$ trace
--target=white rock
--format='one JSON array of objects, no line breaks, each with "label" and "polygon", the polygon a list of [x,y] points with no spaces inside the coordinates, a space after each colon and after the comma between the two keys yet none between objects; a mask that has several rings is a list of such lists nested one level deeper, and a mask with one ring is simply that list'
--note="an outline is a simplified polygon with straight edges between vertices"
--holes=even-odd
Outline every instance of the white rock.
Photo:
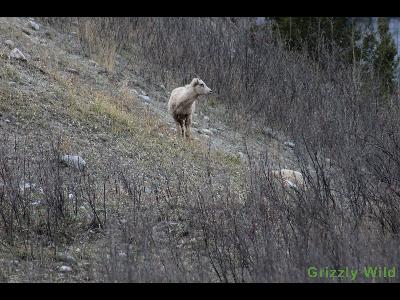
[{"label": "white rock", "polygon": [[12,58],[24,61],[27,61],[26,57],[24,55],[18,48],[15,48],[10,52],[9,57],[10,58]]},{"label": "white rock", "polygon": [[60,267],[59,270],[61,272],[71,272],[72,270],[73,269],[69,266],[64,265]]},{"label": "white rock", "polygon": [[62,156],[61,156],[60,160],[65,163],[69,166],[73,167],[77,169],[82,170],[85,168],[86,164],[85,160],[81,157],[76,155],[64,155]]},{"label": "white rock", "polygon": [[76,264],[76,259],[72,256],[70,254],[62,253],[58,253],[56,258],[59,262],[60,261],[71,264]]},{"label": "white rock", "polygon": [[298,185],[302,186],[305,184],[303,176],[300,172],[292,170],[286,169],[282,169],[280,170],[275,170],[271,172],[272,176],[279,180],[282,180],[285,184],[286,186],[291,187],[297,188]]},{"label": "white rock", "polygon": [[290,180],[285,180],[284,182],[287,187],[291,188],[298,189],[297,185],[295,184]]},{"label": "white rock", "polygon": [[6,124],[7,123],[8,123],[12,122],[8,119],[5,119]]},{"label": "white rock", "polygon": [[245,159],[245,154],[241,152],[238,152],[238,155],[240,159]]},{"label": "white rock", "polygon": [[37,23],[33,21],[29,21],[29,24],[32,28],[33,29],[37,31],[41,28],[40,27]]},{"label": "white rock", "polygon": [[36,185],[29,182],[23,182],[25,181],[21,182],[19,185],[19,187],[22,193],[24,191],[27,189],[33,189]]},{"label": "white rock", "polygon": [[69,193],[68,195],[68,199],[71,200],[73,200],[75,197],[73,193]]},{"label": "white rock", "polygon": [[15,47],[14,46],[14,42],[11,40],[6,40],[4,43],[11,48]]},{"label": "white rock", "polygon": [[151,99],[151,98],[145,95],[139,95],[140,97],[146,101],[150,101]]},{"label": "white rock", "polygon": [[202,134],[211,135],[213,134],[211,130],[206,129],[202,128],[204,129],[201,129],[201,132]]},{"label": "white rock", "polygon": [[205,121],[209,121],[209,117],[205,115],[204,118]]},{"label": "white rock", "polygon": [[288,147],[293,148],[295,147],[295,144],[291,142],[285,142],[284,145]]},{"label": "white rock", "polygon": [[119,258],[120,257],[127,257],[127,254],[125,252],[121,251],[118,253]]},{"label": "white rock", "polygon": [[272,137],[276,136],[275,135],[275,133],[272,128],[268,127],[263,129],[263,133]]},{"label": "white rock", "polygon": [[64,70],[70,73],[77,74],[79,74],[79,71],[75,69],[71,68],[67,68]]}]

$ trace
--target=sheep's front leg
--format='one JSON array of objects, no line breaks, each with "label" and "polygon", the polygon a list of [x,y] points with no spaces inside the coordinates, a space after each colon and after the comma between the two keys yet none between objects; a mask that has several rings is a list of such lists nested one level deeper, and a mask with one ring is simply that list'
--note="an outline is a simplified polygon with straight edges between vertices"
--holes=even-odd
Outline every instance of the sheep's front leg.
[{"label": "sheep's front leg", "polygon": [[184,126],[183,122],[185,121],[182,120],[180,120],[176,122],[177,132],[177,137],[179,138],[184,136]]},{"label": "sheep's front leg", "polygon": [[191,129],[192,119],[192,115],[190,114],[186,117],[185,122],[185,134],[186,138],[190,139],[191,137]]}]

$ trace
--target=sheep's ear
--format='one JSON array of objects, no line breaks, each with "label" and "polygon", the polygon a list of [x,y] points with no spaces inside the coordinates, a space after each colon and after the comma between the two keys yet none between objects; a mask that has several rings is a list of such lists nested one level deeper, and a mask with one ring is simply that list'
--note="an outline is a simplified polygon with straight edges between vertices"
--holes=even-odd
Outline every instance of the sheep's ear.
[{"label": "sheep's ear", "polygon": [[198,78],[194,78],[191,83],[192,86],[195,86],[199,84],[199,82]]}]

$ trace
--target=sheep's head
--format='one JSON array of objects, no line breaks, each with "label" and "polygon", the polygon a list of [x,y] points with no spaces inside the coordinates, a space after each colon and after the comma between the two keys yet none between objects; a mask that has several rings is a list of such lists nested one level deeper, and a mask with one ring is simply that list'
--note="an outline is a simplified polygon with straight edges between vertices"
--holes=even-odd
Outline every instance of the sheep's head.
[{"label": "sheep's head", "polygon": [[196,93],[196,94],[200,95],[204,95],[212,93],[212,90],[208,87],[206,85],[202,80],[198,78],[194,78],[191,83],[191,85]]}]

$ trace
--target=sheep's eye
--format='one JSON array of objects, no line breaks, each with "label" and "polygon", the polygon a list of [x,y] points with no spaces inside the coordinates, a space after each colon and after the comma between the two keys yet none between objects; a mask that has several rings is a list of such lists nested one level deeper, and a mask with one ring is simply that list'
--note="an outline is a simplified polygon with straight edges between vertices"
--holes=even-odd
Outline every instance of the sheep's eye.
[{"label": "sheep's eye", "polygon": [[200,84],[201,87],[204,87],[204,84]]}]

